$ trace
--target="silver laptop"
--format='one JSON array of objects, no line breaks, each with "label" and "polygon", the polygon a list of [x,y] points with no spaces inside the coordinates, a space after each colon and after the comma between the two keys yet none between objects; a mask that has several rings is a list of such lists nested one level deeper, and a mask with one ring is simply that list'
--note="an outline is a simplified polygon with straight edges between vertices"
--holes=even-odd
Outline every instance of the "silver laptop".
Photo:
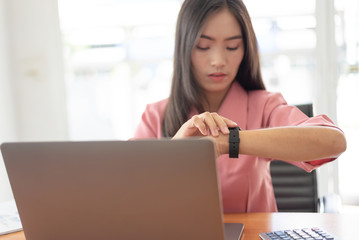
[{"label": "silver laptop", "polygon": [[76,142],[51,142],[5,143],[0,146],[12,189],[27,240],[40,240],[119,239],[123,240],[142,239],[177,239],[196,240],[201,239],[212,240],[238,240],[242,234],[243,224],[223,224],[221,202],[213,143],[208,140],[190,139],[192,140],[150,140],[128,141]]}]

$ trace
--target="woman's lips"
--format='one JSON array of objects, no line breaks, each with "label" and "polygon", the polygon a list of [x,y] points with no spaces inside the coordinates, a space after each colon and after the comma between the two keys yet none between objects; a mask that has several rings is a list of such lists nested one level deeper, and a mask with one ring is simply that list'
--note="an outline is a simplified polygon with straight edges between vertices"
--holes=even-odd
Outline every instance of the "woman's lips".
[{"label": "woman's lips", "polygon": [[209,78],[216,82],[220,82],[224,80],[224,78],[228,75],[220,72],[217,73],[213,73],[208,75]]}]

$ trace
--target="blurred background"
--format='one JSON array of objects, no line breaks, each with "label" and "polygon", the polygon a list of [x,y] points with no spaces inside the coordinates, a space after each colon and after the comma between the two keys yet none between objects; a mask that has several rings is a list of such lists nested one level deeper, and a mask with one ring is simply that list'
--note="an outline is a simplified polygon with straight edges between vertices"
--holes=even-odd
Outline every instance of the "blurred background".
[{"label": "blurred background", "polygon": [[[132,136],[146,104],[168,97],[171,81],[175,26],[182,0],[0,0],[0,143],[11,141],[104,140],[126,140]],[[281,92],[290,104],[314,103],[314,114],[327,114],[346,134],[348,145],[347,150],[338,160],[319,169],[319,195],[334,195],[339,199],[341,212],[359,212],[359,188],[354,186],[359,182],[359,176],[356,171],[359,167],[359,59],[359,0],[244,0],[252,19],[259,43],[264,81],[268,90]],[[0,155],[0,202],[13,199],[4,165]]]}]

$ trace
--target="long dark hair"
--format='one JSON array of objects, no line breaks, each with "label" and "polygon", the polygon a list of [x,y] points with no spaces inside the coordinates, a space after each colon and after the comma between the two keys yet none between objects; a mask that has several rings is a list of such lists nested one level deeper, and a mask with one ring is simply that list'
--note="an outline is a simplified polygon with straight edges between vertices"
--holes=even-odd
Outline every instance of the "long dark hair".
[{"label": "long dark hair", "polygon": [[205,110],[199,99],[203,98],[204,94],[195,79],[191,67],[191,53],[195,43],[199,37],[206,21],[211,15],[227,7],[231,13],[235,16],[242,30],[245,51],[244,56],[235,79],[245,90],[265,89],[260,70],[260,62],[258,50],[257,41],[248,12],[242,0],[185,0],[179,13],[177,23],[175,41],[174,66],[171,91],[162,124],[162,133],[164,137],[172,137],[187,119],[192,105],[201,113]]}]

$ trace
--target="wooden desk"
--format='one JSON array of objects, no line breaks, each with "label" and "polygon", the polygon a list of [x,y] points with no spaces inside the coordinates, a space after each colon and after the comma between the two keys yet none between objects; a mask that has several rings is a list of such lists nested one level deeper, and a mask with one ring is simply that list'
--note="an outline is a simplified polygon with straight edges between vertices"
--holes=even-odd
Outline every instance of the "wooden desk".
[{"label": "wooden desk", "polygon": [[[242,239],[246,239],[250,240],[255,239],[259,240],[259,233],[269,231],[281,230],[297,228],[318,227],[328,231],[338,237],[342,240],[358,238],[358,230],[359,214],[345,214],[311,213],[245,213],[241,214],[227,214],[223,217],[225,222],[240,222],[245,224],[244,235]],[[0,236],[0,240],[25,240],[23,232],[8,234],[9,235]]]}]

